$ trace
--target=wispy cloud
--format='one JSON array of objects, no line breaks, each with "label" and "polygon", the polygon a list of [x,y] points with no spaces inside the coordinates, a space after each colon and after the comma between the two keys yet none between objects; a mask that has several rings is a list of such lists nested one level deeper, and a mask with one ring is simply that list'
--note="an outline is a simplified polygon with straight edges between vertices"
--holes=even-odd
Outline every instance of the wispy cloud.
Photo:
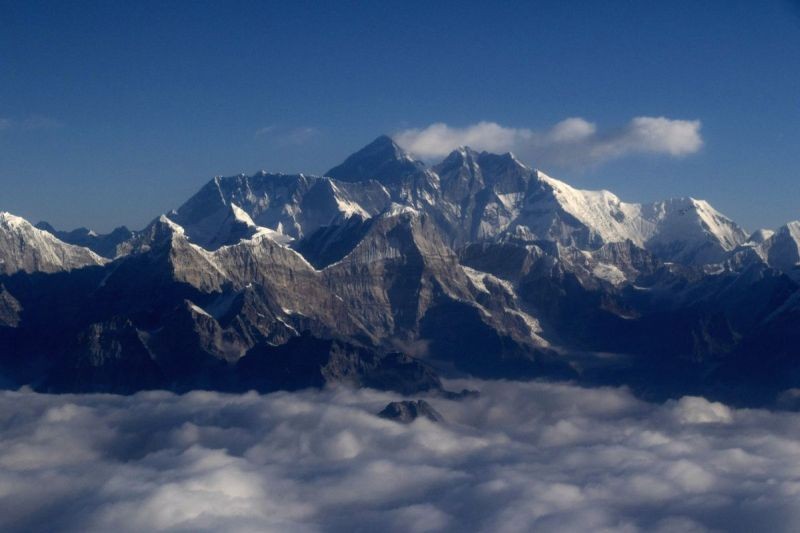
[{"label": "wispy cloud", "polygon": [[256,130],[254,134],[254,138],[267,138],[272,142],[285,145],[303,145],[315,138],[319,133],[318,128],[307,126],[303,127],[285,128],[274,125],[268,125]]},{"label": "wispy cloud", "polygon": [[6,117],[0,117],[0,131],[29,131],[52,130],[58,129],[64,127],[64,123],[58,120],[52,118],[39,115],[33,115],[20,119],[14,119]]},{"label": "wispy cloud", "polygon": [[1,530],[136,531],[374,531],[660,531],[792,531],[800,521],[798,474],[800,419],[798,414],[736,409],[693,396],[659,405],[640,402],[624,389],[588,389],[560,384],[462,381],[449,386],[481,389],[481,397],[460,402],[429,399],[446,420],[440,425],[421,420],[406,426],[374,416],[395,395],[367,390],[333,389],[292,393],[228,395],[201,391],[182,395],[154,391],[131,396],[93,395],[44,395],[20,392],[0,392],[0,526]]},{"label": "wispy cloud", "polygon": [[277,126],[273,125],[269,125],[260,128],[255,131],[254,136],[256,137],[260,137],[272,134],[277,130]]},{"label": "wispy cloud", "polygon": [[481,122],[464,127],[453,127],[443,123],[436,123],[420,129],[409,129],[398,132],[394,137],[398,144],[417,156],[430,159],[444,156],[457,147],[465,145],[477,150],[485,150],[494,152],[512,151],[540,165],[588,166],[635,154],[659,154],[674,157],[680,157],[695,153],[703,146],[700,120],[680,120],[663,117],[643,117],[634,118],[622,127],[600,130],[596,124],[579,117],[568,118],[543,131],[526,128],[506,127],[493,122]]}]

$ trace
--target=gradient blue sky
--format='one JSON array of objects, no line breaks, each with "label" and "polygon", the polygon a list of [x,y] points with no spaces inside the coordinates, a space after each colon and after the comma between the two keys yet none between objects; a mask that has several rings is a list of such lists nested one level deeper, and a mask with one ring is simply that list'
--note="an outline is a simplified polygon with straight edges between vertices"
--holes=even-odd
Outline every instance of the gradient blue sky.
[{"label": "gradient blue sky", "polygon": [[779,225],[800,215],[800,5],[789,1],[645,1],[480,3],[380,2],[316,4],[320,2],[49,2],[0,0],[0,208],[36,221],[45,218],[63,229],[84,225],[103,231],[122,223],[137,229],[161,212],[179,205],[211,177],[259,170],[321,173],[378,135],[442,122],[457,128],[488,120],[507,127],[543,130],[568,117],[581,117],[612,133],[638,115],[702,121],[703,148],[686,156],[636,154],[589,166],[557,165],[543,169],[579,187],[610,189],[626,200],[641,201],[685,194],[704,198],[749,229]]}]

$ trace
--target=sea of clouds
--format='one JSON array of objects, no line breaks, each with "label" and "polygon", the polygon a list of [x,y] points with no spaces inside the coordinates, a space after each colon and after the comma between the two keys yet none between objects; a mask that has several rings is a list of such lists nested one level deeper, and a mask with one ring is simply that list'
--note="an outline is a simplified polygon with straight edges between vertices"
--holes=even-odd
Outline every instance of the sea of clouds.
[{"label": "sea of clouds", "polygon": [[397,396],[388,393],[340,388],[292,393],[230,395],[206,392],[177,395],[165,392],[149,392],[127,397],[108,395],[45,395],[22,391],[0,393],[0,530],[5,531],[454,531],[797,531],[800,526],[800,414],[734,409],[693,396],[657,405],[636,400],[626,389],[588,389],[564,384],[460,381],[448,386],[480,389],[481,397],[458,402],[434,398],[429,401],[446,419],[442,425],[420,420],[406,426],[373,415]]}]

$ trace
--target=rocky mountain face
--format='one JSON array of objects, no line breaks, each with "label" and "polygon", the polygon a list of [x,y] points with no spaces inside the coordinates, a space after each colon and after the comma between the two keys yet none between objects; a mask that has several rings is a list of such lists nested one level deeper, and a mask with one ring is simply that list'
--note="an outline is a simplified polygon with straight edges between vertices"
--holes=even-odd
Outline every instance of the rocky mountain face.
[{"label": "rocky mountain face", "polygon": [[403,401],[391,402],[382,410],[378,414],[379,417],[406,424],[408,424],[421,417],[427,419],[432,422],[443,422],[444,420],[441,414],[432,407],[429,403],[424,400],[412,400],[410,401]]},{"label": "rocky mountain face", "polygon": [[422,390],[442,390],[438,375],[471,375],[489,378],[547,378],[627,385],[654,398],[695,392],[741,404],[764,404],[800,384],[797,326],[800,316],[799,223],[750,235],[704,201],[682,198],[648,204],[625,203],[608,191],[581,191],[525,165],[510,154],[488,154],[461,147],[432,168],[415,160],[384,135],[321,177],[262,173],[213,179],[186,203],[137,232],[95,236],[84,247],[65,243],[57,235],[77,243],[80,235],[39,229],[10,214],[0,217],[0,359],[3,382],[46,390],[132,392],[146,388],[242,390],[295,389],[335,382],[397,390],[409,394]]},{"label": "rocky mountain face", "polygon": [[20,272],[30,273],[67,271],[93,265],[102,265],[105,260],[86,248],[65,243],[46,231],[40,230],[22,218],[3,212],[0,215],[0,273],[8,275]]}]

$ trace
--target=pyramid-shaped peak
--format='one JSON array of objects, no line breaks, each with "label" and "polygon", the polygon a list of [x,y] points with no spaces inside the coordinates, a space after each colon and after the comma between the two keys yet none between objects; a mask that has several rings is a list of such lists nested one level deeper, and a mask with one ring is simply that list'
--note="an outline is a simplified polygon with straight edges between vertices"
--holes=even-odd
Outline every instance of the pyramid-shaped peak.
[{"label": "pyramid-shaped peak", "polygon": [[363,148],[351,155],[341,164],[329,170],[325,175],[341,181],[348,181],[352,182],[373,179],[383,182],[392,182],[397,181],[411,174],[424,170],[424,164],[415,160],[399,146],[388,135],[381,135]]},{"label": "pyramid-shaped peak", "polygon": [[403,151],[394,141],[391,137],[385,134],[382,134],[366,146],[362,150],[375,149],[391,149],[398,153],[403,153]]},{"label": "pyramid-shaped peak", "polygon": [[378,157],[387,159],[412,160],[409,154],[402,149],[390,136],[383,134],[347,158],[347,160],[356,159],[361,159],[371,157]]}]

